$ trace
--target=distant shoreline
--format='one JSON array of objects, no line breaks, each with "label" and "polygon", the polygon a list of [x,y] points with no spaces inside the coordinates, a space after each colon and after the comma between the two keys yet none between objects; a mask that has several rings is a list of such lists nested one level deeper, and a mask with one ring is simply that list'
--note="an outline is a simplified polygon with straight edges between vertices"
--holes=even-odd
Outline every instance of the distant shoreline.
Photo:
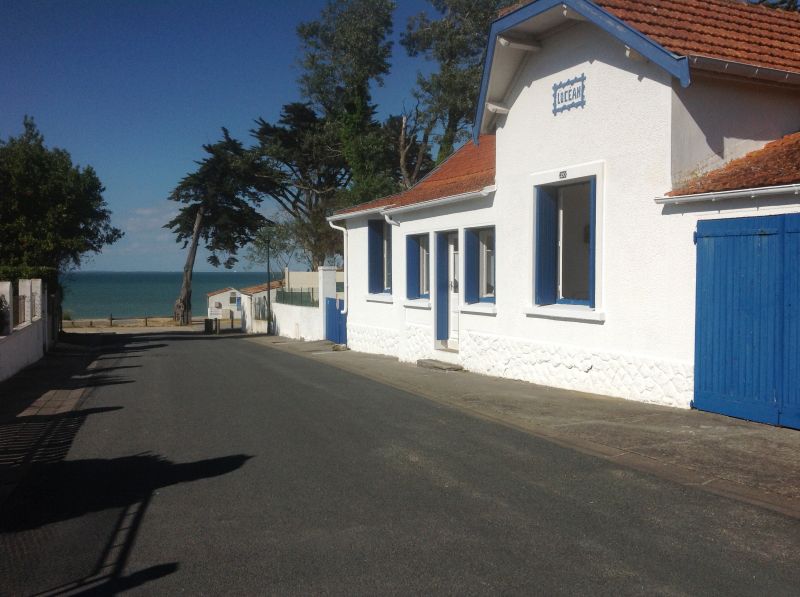
[{"label": "distant shoreline", "polygon": [[[65,288],[63,306],[64,313],[72,320],[92,319],[101,320],[113,315],[114,319],[131,318],[138,319],[171,316],[182,282],[182,272],[127,272],[75,271],[63,278]],[[194,272],[192,286],[192,311],[195,316],[205,316],[207,309],[207,294],[226,288],[240,288],[265,283],[267,278],[266,272],[241,272],[218,271],[214,272]]]}]

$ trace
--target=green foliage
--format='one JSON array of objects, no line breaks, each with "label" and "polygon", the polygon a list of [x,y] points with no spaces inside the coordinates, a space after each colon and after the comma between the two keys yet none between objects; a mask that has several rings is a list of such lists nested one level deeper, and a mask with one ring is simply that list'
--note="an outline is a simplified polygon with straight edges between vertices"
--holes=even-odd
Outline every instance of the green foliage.
[{"label": "green foliage", "polygon": [[314,267],[324,264],[327,257],[340,251],[341,235],[328,226],[326,218],[336,208],[340,191],[347,187],[351,179],[351,173],[346,160],[338,130],[331,117],[321,116],[309,104],[295,103],[284,105],[280,120],[274,125],[262,119],[256,120],[257,128],[251,131],[257,142],[252,151],[256,172],[253,178],[253,189],[276,202],[294,222],[292,233],[296,241],[309,256]]},{"label": "green foliage", "polygon": [[44,139],[31,118],[25,117],[23,134],[0,142],[0,254],[8,277],[44,277],[52,281],[54,274],[71,266],[79,266],[84,255],[100,252],[105,245],[116,242],[124,234],[109,223],[111,214],[103,197],[104,189],[94,170],[89,166],[82,168],[73,164],[69,153],[62,149],[45,147]]},{"label": "green foliage", "polygon": [[4,265],[0,267],[0,280],[11,281],[15,281],[21,279],[41,279],[46,283],[49,290],[53,290],[59,287],[59,270],[51,267],[33,266],[20,265],[18,266],[8,266]]},{"label": "green foliage", "polygon": [[769,6],[773,8],[779,8],[787,10],[800,10],[800,0],[755,0],[759,4],[763,4]]},{"label": "green foliage", "polygon": [[[202,146],[207,155],[199,164],[195,171],[185,176],[169,196],[170,200],[183,204],[177,216],[164,226],[175,232],[177,242],[182,242],[185,249],[196,233],[210,254],[207,262],[216,267],[222,265],[230,270],[238,260],[236,256],[239,249],[251,241],[257,231],[266,220],[256,209],[261,202],[261,197],[251,190],[255,171],[252,158],[239,141],[231,138],[227,130],[223,128],[223,139],[214,144]],[[195,224],[198,212],[202,213],[199,229],[195,232]]]},{"label": "green foliage", "polygon": [[303,71],[300,81],[302,94],[326,114],[352,113],[365,124],[369,116],[366,112],[358,113],[369,101],[369,88],[372,81],[382,84],[383,78],[389,71],[392,42],[387,40],[392,31],[392,14],[396,4],[391,0],[329,0],[318,20],[302,24],[296,29],[302,45],[303,56],[300,61]]},{"label": "green foliage", "polygon": [[395,3],[390,0],[329,0],[318,20],[302,24],[298,27],[303,53],[301,64],[303,71],[300,80],[301,91],[338,139],[337,149],[341,152],[350,173],[349,185],[339,190],[337,202],[341,205],[350,205],[398,191],[398,179],[395,164],[394,140],[386,134],[385,128],[375,121],[375,107],[371,103],[371,84],[381,85],[390,68],[392,20]]},{"label": "green foliage", "polygon": [[513,0],[430,0],[431,5],[442,17],[433,21],[426,13],[421,13],[409,19],[405,33],[401,36],[401,42],[410,57],[421,56],[438,64],[438,70],[427,76],[418,75],[415,95],[428,121],[436,122],[440,131],[437,164],[451,154],[456,144],[466,138],[468,129],[474,121],[475,110],[490,24],[497,16],[498,10],[513,3]]},{"label": "green foliage", "polygon": [[247,259],[254,263],[266,264],[268,259],[273,271],[280,270],[288,266],[293,259],[301,261],[311,267],[311,258],[300,242],[298,231],[298,222],[290,218],[280,221],[276,221],[273,225],[263,226],[259,229],[249,247]]}]

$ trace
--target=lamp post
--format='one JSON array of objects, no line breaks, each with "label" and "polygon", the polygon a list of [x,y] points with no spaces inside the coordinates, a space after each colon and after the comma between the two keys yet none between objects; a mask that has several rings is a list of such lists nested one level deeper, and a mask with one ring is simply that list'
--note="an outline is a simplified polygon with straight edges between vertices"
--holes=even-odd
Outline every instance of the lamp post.
[{"label": "lamp post", "polygon": [[272,291],[271,282],[271,273],[270,250],[271,235],[268,230],[266,242],[267,246],[267,272],[268,276],[267,289],[267,304],[268,326],[267,333],[268,335],[272,333],[272,324],[271,301],[271,289]]}]

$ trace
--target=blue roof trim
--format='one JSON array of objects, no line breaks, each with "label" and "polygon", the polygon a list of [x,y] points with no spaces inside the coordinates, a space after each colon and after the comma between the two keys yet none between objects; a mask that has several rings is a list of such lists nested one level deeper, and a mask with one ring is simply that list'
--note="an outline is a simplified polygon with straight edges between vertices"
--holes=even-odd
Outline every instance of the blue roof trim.
[{"label": "blue roof trim", "polygon": [[688,59],[684,56],[678,56],[670,52],[652,39],[636,30],[626,23],[588,0],[537,0],[516,10],[493,22],[489,34],[488,49],[484,66],[473,133],[473,142],[477,145],[484,112],[490,74],[497,37],[500,33],[559,5],[565,5],[640,54],[678,79],[684,88],[691,83]]}]

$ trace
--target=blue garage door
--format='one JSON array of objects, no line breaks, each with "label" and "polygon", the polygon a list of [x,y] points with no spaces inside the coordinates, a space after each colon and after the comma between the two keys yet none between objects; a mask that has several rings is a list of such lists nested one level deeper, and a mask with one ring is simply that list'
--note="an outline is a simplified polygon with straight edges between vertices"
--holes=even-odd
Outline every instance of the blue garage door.
[{"label": "blue garage door", "polygon": [[699,409],[772,424],[800,428],[800,397],[798,360],[800,354],[800,274],[800,214],[704,221],[697,223],[697,290],[694,406]]}]

